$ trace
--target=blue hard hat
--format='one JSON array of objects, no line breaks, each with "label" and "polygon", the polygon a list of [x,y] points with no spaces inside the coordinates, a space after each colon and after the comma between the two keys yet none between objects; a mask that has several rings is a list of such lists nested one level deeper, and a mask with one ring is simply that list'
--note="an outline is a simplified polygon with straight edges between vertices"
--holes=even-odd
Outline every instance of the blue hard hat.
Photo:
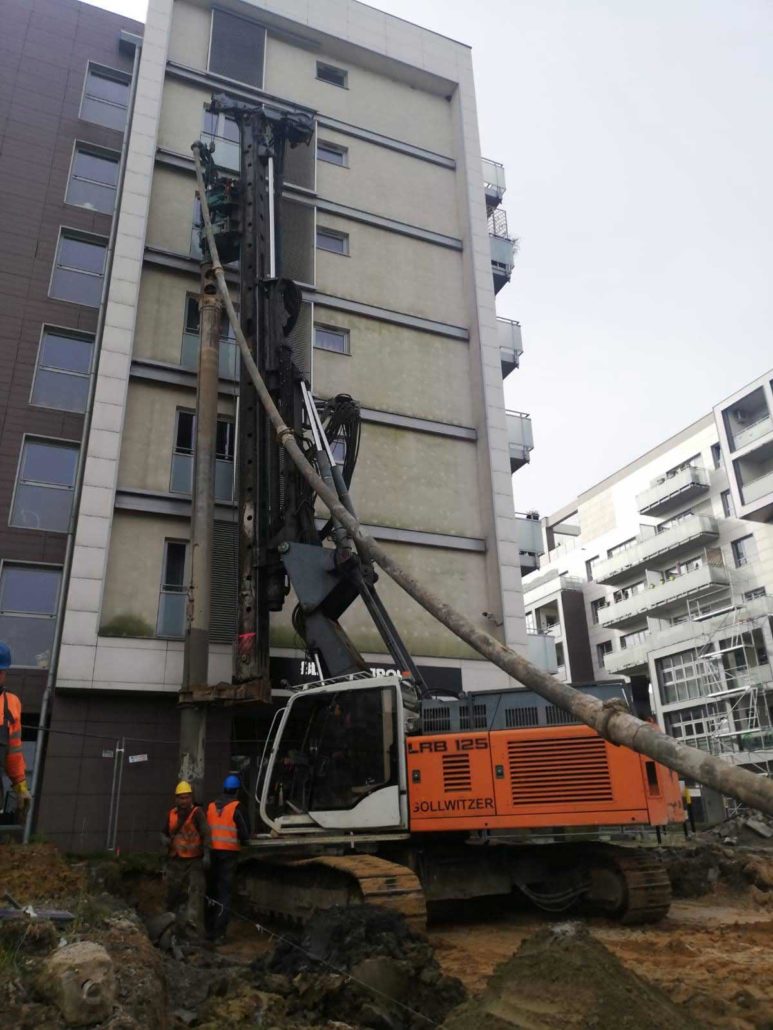
[{"label": "blue hard hat", "polygon": [[239,776],[230,773],[225,779],[223,786],[224,791],[235,791],[239,789],[241,785]]},{"label": "blue hard hat", "polygon": [[12,657],[10,649],[6,643],[0,641],[0,670],[4,670],[9,669],[12,665]]}]

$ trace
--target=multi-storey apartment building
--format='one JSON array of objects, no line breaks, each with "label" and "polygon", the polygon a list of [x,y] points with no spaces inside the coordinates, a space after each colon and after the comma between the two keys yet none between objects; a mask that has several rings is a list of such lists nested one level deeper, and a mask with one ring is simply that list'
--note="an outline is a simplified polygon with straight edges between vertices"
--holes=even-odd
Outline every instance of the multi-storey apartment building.
[{"label": "multi-storey apartment building", "polygon": [[631,681],[634,699],[645,711],[650,700],[661,725],[674,736],[752,767],[769,769],[773,756],[773,529],[770,485],[773,401],[770,372],[720,404],[709,414],[587,491],[542,522],[545,556],[540,569],[527,576],[524,585],[528,629],[555,642],[559,675],[567,680],[626,676]]},{"label": "multi-storey apartment building", "polygon": [[110,253],[114,209],[122,175],[122,162],[131,102],[135,47],[142,25],[72,0],[7,0],[3,3],[0,42],[0,355],[0,639],[9,642],[15,662],[8,688],[20,695],[24,710],[24,750],[30,775],[35,762],[36,724],[56,666],[58,615],[71,548],[73,524],[82,473],[98,346],[102,289]]},{"label": "multi-storey apartment building", "polygon": [[[497,319],[493,297],[511,276],[513,248],[502,209],[504,169],[481,158],[469,48],[350,0],[302,7],[288,0],[211,3],[203,0],[151,0],[134,87],[125,169],[118,193],[111,269],[92,268],[89,254],[73,254],[68,275],[97,275],[104,289],[92,417],[81,451],[84,473],[67,586],[40,826],[52,838],[80,847],[100,847],[119,824],[122,846],[151,845],[177,762],[177,693],[181,684],[189,553],[190,498],[198,338],[198,211],[190,146],[200,136],[215,143],[215,159],[224,169],[238,166],[236,126],[206,109],[214,92],[314,113],[314,144],[289,151],[283,204],[285,273],[301,284],[305,305],[293,335],[317,397],[349,392],[361,403],[364,429],[352,494],[364,524],[425,581],[515,648],[526,649],[518,526],[513,516],[511,474],[529,458],[532,442],[530,418],[504,408],[502,378],[518,365],[522,347],[519,324]],[[233,341],[225,325],[221,346],[210,682],[230,681],[236,588],[233,484],[237,365]],[[473,690],[507,682],[382,577],[381,593],[425,675]],[[210,711],[207,759],[213,781],[238,755],[256,757],[260,716],[247,706]],[[288,608],[272,625],[276,682],[307,672]],[[373,665],[384,665],[385,654],[363,611],[351,609],[345,625]]]}]

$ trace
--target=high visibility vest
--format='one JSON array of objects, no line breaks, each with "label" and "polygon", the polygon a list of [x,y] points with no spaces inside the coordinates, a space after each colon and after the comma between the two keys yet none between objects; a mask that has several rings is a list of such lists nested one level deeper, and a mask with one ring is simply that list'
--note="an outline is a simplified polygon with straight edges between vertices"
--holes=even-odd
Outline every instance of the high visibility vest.
[{"label": "high visibility vest", "polygon": [[233,801],[224,805],[219,812],[216,802],[210,803],[207,810],[207,819],[211,833],[211,846],[213,850],[234,851],[240,851],[240,846],[235,818],[236,809],[239,803],[238,801]]},{"label": "high visibility vest", "polygon": [[201,810],[194,805],[182,824],[176,807],[170,810],[168,820],[168,834],[170,838],[169,855],[185,859],[194,859],[203,856],[203,841],[194,821],[196,813]]},{"label": "high visibility vest", "polygon": [[3,690],[0,694],[0,757],[4,770],[14,785],[24,780],[26,775],[24,759],[22,751],[21,702],[16,695]]}]

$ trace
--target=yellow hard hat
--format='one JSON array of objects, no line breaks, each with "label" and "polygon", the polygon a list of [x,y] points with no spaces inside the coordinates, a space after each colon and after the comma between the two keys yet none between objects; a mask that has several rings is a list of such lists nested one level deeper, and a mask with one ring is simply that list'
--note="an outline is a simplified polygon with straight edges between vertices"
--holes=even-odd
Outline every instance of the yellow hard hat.
[{"label": "yellow hard hat", "polygon": [[175,795],[192,794],[192,789],[191,785],[187,781],[181,780],[177,785],[175,791]]}]

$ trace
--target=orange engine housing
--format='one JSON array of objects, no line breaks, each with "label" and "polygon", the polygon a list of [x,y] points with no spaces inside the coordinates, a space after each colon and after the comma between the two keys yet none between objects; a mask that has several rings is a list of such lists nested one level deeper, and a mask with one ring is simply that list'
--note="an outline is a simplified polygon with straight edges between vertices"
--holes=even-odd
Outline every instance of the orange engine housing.
[{"label": "orange engine housing", "polygon": [[638,824],[658,826],[685,821],[679,782],[674,772],[625,748],[616,747],[582,724],[558,726],[411,736],[406,742],[410,830],[416,832],[469,831]]}]

